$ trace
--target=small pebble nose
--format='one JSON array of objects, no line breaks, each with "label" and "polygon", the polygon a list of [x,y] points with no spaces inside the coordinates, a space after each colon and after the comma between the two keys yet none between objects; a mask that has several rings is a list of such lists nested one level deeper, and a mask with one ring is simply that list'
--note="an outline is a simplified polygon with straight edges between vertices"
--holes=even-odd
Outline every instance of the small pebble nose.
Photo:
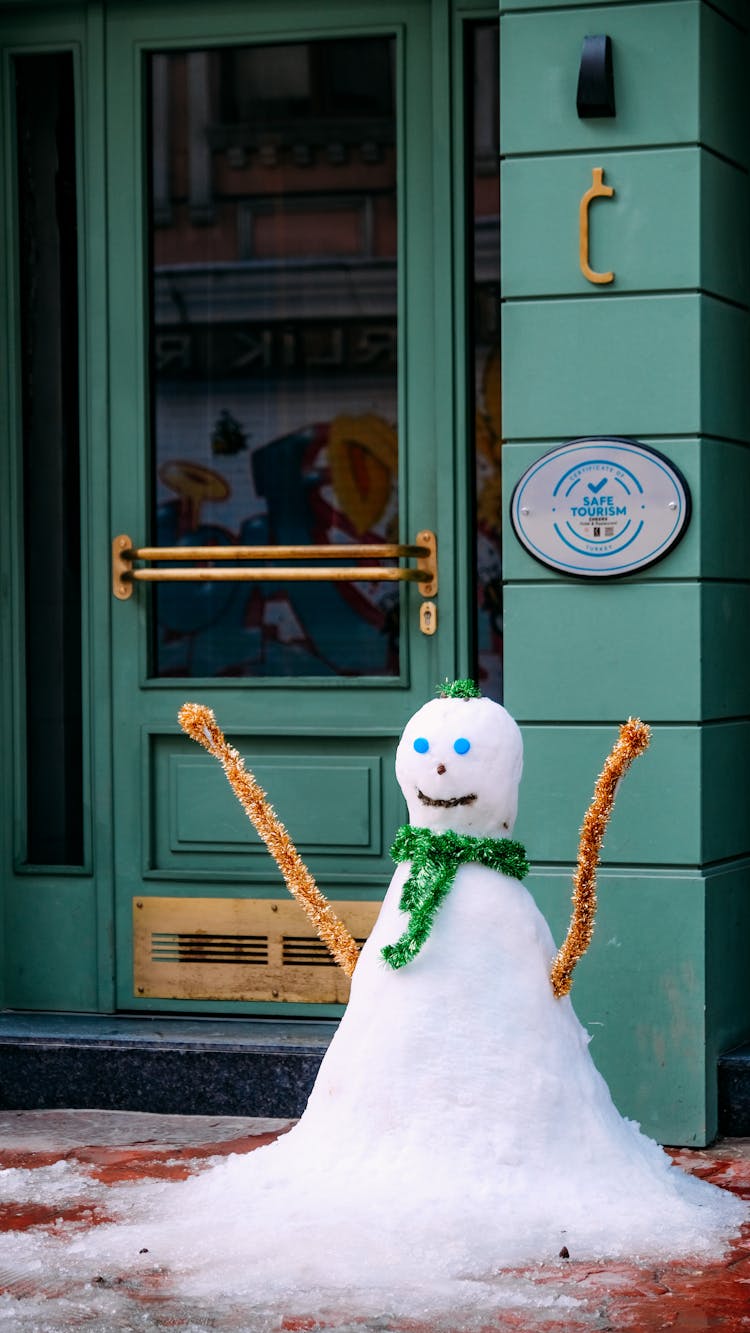
[{"label": "small pebble nose", "polygon": [[442,763],[437,766],[437,772],[440,776],[446,772],[446,766]]}]

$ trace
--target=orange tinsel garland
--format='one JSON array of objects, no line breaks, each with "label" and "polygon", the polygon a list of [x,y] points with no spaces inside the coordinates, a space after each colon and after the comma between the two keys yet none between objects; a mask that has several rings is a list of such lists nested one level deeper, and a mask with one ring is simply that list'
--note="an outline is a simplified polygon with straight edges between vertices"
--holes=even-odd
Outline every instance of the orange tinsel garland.
[{"label": "orange tinsel garland", "polygon": [[596,908],[596,872],[601,846],[614,801],[617,785],[635,757],[643,753],[649,744],[650,729],[639,720],[631,718],[621,726],[619,738],[608,757],[595,785],[593,798],[584,818],[580,836],[577,869],[574,877],[573,912],[566,938],[557,955],[550,974],[554,993],[559,998],[571,990],[573,969],[591,942]]},{"label": "orange tinsel garland", "polygon": [[334,912],[301,859],[284,826],[276,815],[265,793],[245,766],[238,752],[227,743],[211,709],[189,701],[179,710],[178,719],[185,733],[219,759],[230,783],[245,811],[276,862],[292,895],[298,900],[336,961],[348,977],[352,977],[359,954],[358,946],[350,933]]}]

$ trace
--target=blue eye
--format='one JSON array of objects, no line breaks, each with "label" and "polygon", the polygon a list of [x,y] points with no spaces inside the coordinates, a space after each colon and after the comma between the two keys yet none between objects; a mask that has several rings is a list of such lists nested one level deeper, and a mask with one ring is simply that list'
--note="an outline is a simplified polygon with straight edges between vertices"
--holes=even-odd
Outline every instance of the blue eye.
[{"label": "blue eye", "polygon": [[466,754],[471,748],[470,742],[468,739],[461,737],[456,740],[453,747],[456,753],[460,755]]},{"label": "blue eye", "polygon": [[425,737],[420,737],[415,739],[413,745],[416,752],[420,754],[424,754],[428,752],[429,748],[429,742]]}]

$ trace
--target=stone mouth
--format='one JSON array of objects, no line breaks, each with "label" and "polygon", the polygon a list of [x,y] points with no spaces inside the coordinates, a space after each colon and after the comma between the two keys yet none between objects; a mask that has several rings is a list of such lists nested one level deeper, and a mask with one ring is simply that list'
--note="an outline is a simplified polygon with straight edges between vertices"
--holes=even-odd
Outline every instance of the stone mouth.
[{"label": "stone mouth", "polygon": [[468,794],[460,797],[444,798],[432,798],[426,795],[419,789],[417,789],[418,798],[426,806],[449,809],[472,804],[477,798],[477,794]]}]

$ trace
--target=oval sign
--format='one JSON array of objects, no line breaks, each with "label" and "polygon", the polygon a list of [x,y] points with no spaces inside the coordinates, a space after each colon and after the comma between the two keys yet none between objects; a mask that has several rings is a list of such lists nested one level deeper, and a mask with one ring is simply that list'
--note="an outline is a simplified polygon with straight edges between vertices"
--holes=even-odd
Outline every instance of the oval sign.
[{"label": "oval sign", "polygon": [[574,440],[547,453],[528,468],[515,487],[511,502],[511,518],[517,538],[533,557],[550,568],[578,577],[623,577],[645,568],[665,556],[681,538],[689,522],[691,507],[689,487],[677,468],[658,452],[634,440],[611,437],[594,437]]}]

